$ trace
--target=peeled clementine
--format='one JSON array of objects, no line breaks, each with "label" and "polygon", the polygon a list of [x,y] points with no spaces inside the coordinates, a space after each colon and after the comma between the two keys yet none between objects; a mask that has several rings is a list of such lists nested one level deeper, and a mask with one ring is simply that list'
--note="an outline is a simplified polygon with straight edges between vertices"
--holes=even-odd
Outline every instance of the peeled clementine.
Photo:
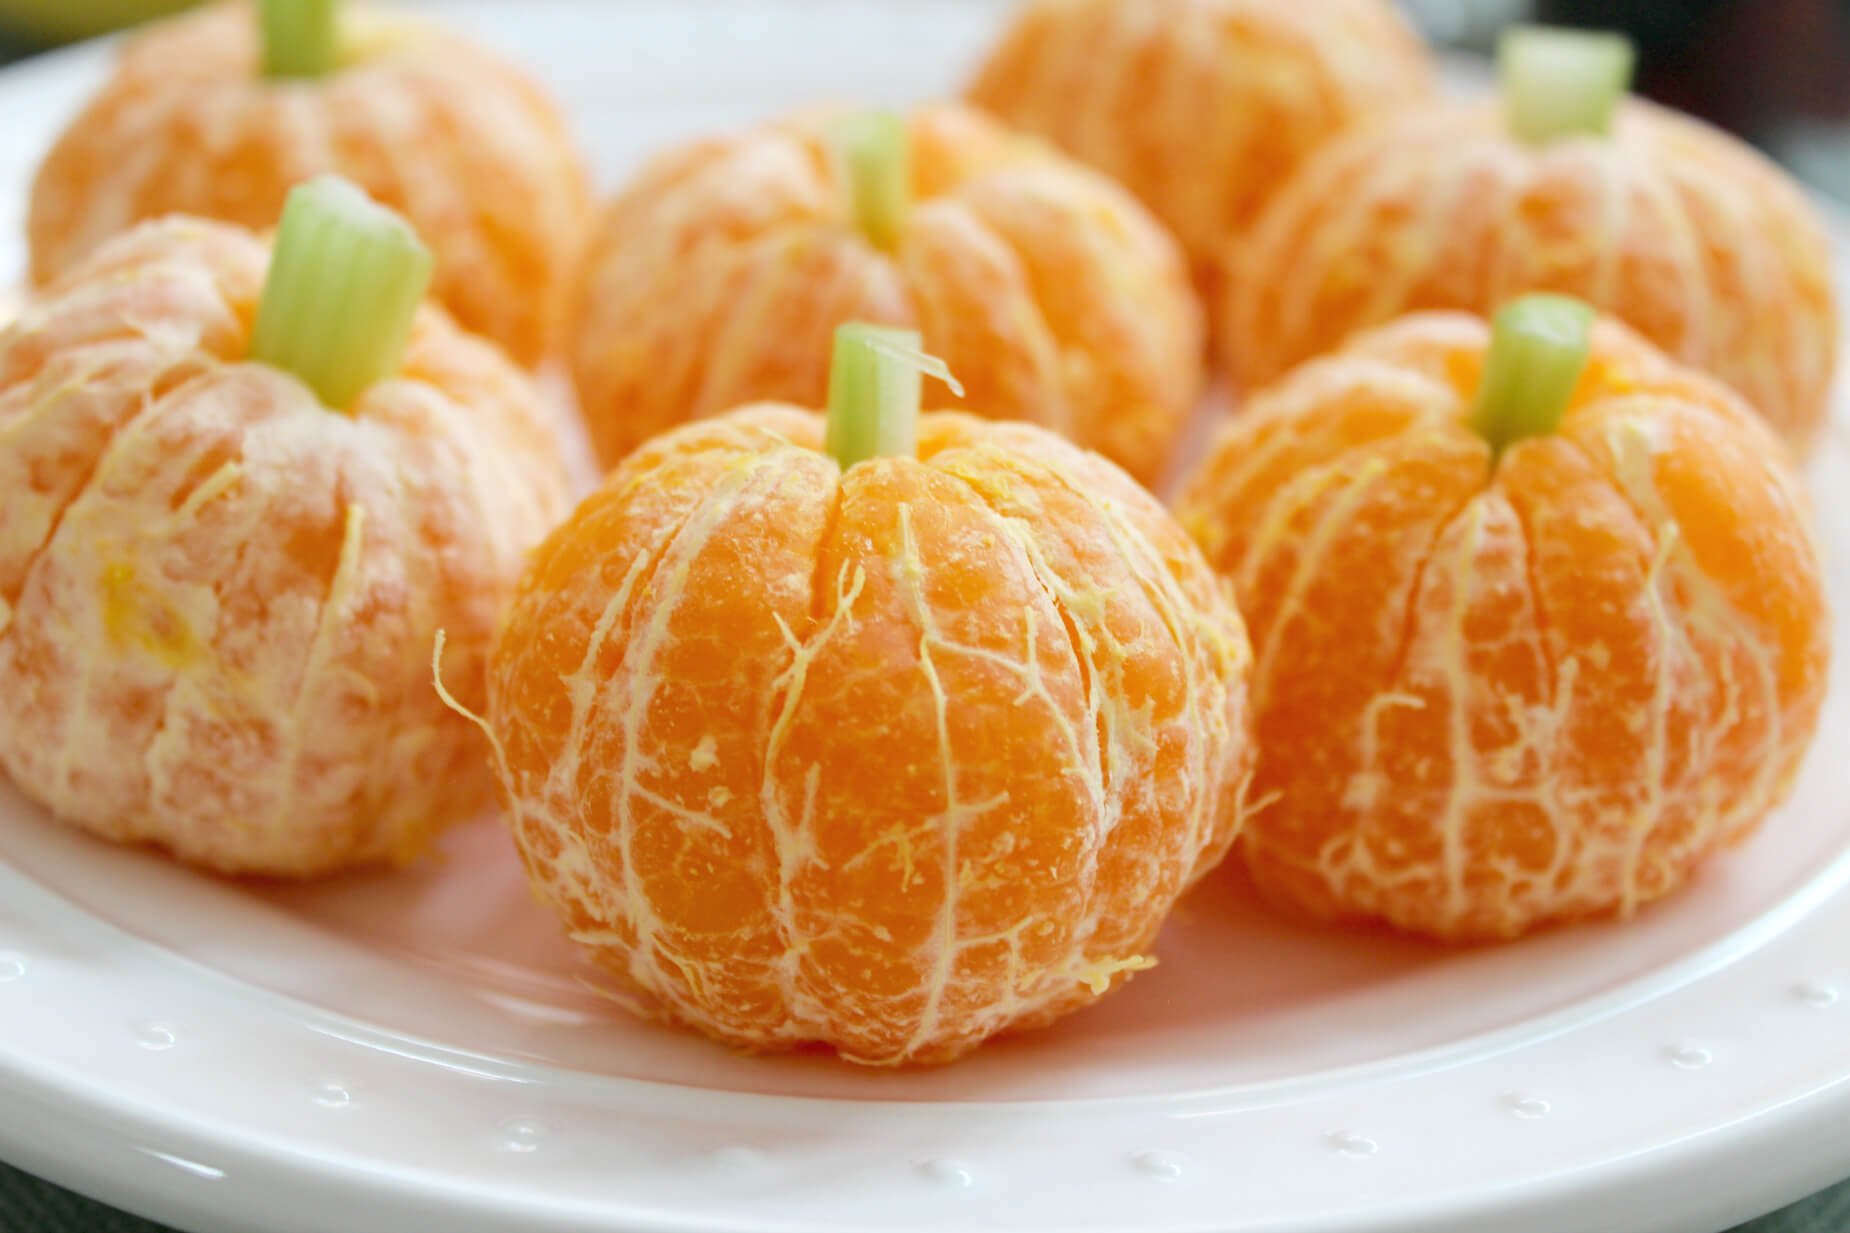
[{"label": "peeled clementine", "polygon": [[104,238],[139,220],[178,212],[261,228],[272,225],[291,186],[318,173],[339,172],[410,219],[437,254],[436,295],[467,329],[493,338],[524,364],[537,359],[553,340],[588,208],[587,178],[559,111],[521,71],[484,48],[429,25],[351,5],[341,15],[336,63],[320,77],[266,77],[257,4],[227,2],[153,26],[126,42],[112,77],[65,131],[40,169],[32,190],[29,224],[33,275],[41,284],[63,273]]},{"label": "peeled clementine", "polygon": [[1459,104],[1412,113],[1346,138],[1320,152],[1281,190],[1238,250],[1219,320],[1225,323],[1223,346],[1242,385],[1257,389],[1305,359],[1332,349],[1352,332],[1414,310],[1455,309],[1481,313],[1524,291],[1574,294],[1624,321],[1677,358],[1730,384],[1789,441],[1803,446],[1825,418],[1838,338],[1828,239],[1811,207],[1783,173],[1740,141],[1694,120],[1634,100],[1617,109],[1606,130],[1528,141],[1514,134],[1508,105]]},{"label": "peeled clementine", "polygon": [[862,118],[850,113],[817,113],[741,135],[698,142],[657,159],[605,209],[586,262],[586,285],[569,355],[584,413],[603,459],[613,464],[656,432],[757,399],[816,405],[823,397],[830,333],[842,321],[860,319],[916,327],[962,379],[981,415],[1034,421],[1099,451],[1146,480],[1162,466],[1202,384],[1202,323],[1176,245],[1133,199],[1100,176],[965,109],[933,106],[894,126],[871,171],[858,164],[843,131]]},{"label": "peeled clementine", "polygon": [[1151,963],[1149,945],[1173,901],[1235,838],[1247,765],[1246,639],[1238,613],[1180,527],[1121,471],[1035,427],[950,414],[924,416],[915,451],[842,465],[823,449],[823,419],[794,407],[762,405],[676,429],[635,452],[539,550],[499,633],[489,675],[490,716],[518,842],[535,885],[579,940],[642,1009],[744,1048],[773,1051],[816,1042],[873,1065],[949,1061],[996,1033],[1036,1026],[1086,1005]]},{"label": "peeled clementine", "polygon": [[297,876],[414,856],[440,826],[480,809],[493,787],[480,737],[431,695],[428,664],[438,629],[450,635],[447,675],[464,696],[479,698],[490,629],[530,547],[562,512],[565,479],[531,384],[489,345],[463,335],[434,311],[417,317],[400,368],[344,411],[326,408],[295,376],[246,358],[269,251],[254,235],[228,225],[173,218],[136,227],[102,245],[0,331],[0,766],[18,787],[62,819],[113,840],[150,842],[216,871]]},{"label": "peeled clementine", "polygon": [[1817,551],[1786,452],[1738,397],[1607,320],[1594,328],[1583,372],[1563,375],[1558,423],[1496,449],[1475,424],[1497,389],[1533,396],[1535,369],[1487,380],[1488,325],[1471,316],[1429,313],[1365,334],[1265,391],[1223,433],[1181,497],[1182,520],[1235,586],[1253,631],[1259,764],[1243,856],[1267,895],[1322,916],[1378,920],[1451,941],[1508,938],[1552,921],[1628,913],[1679,888],[1715,851],[1749,834],[1786,793],[1814,731],[1826,683],[1829,628]]},{"label": "peeled clementine", "polygon": [[1205,288],[1213,284],[1226,244],[1245,229],[1271,195],[1306,157],[1334,137],[1429,96],[1433,79],[1424,46],[1388,0],[1030,0],[1021,11],[972,84],[969,98],[1016,126],[1045,135],[1076,157],[1116,178],[1138,195],[1178,236]]}]

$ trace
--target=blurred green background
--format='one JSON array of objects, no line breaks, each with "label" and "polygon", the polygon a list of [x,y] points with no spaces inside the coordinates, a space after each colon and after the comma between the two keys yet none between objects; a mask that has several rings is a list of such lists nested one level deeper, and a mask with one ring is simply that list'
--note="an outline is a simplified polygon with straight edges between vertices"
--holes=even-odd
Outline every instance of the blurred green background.
[{"label": "blurred green background", "polygon": [[131,23],[175,12],[189,6],[195,0],[0,0],[0,28],[16,51],[104,33]]}]

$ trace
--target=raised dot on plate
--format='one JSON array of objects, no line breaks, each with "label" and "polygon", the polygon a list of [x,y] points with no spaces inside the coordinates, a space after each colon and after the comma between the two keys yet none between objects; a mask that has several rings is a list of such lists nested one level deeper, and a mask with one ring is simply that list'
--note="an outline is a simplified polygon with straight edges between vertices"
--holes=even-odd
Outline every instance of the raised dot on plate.
[{"label": "raised dot on plate", "polygon": [[1371,1138],[1351,1132],[1334,1132],[1326,1137],[1327,1144],[1334,1150],[1347,1157],[1358,1159],[1371,1157],[1379,1151],[1379,1144]]},{"label": "raised dot on plate", "polygon": [[316,1091],[315,1102],[322,1107],[333,1109],[345,1108],[353,1102],[352,1092],[344,1085],[334,1082],[320,1084]]},{"label": "raised dot on plate", "polygon": [[26,974],[26,965],[23,959],[15,955],[9,954],[0,954],[0,984],[18,980]]},{"label": "raised dot on plate", "polygon": [[137,1028],[135,1040],[141,1048],[151,1051],[165,1051],[174,1047],[177,1042],[177,1037],[171,1029],[158,1023],[146,1023]]},{"label": "raised dot on plate", "polygon": [[1131,1159],[1133,1167],[1140,1173],[1155,1180],[1166,1181],[1177,1181],[1184,1172],[1183,1162],[1178,1158],[1170,1154],[1156,1151],[1143,1151],[1135,1154]]},{"label": "raised dot on plate", "polygon": [[935,1158],[923,1162],[919,1167],[920,1172],[929,1179],[942,1185],[958,1188],[968,1188],[975,1184],[975,1175],[969,1166],[961,1161],[949,1158]]},{"label": "raised dot on plate", "polygon": [[744,1172],[751,1171],[764,1167],[765,1161],[761,1153],[751,1148],[735,1145],[725,1145],[711,1151],[709,1158],[714,1165],[731,1172]]},{"label": "raised dot on plate", "polygon": [[1546,1099],[1520,1093],[1508,1093],[1504,1098],[1505,1107],[1517,1117],[1534,1120],[1544,1117],[1552,1111],[1552,1104]]},{"label": "raised dot on plate", "polygon": [[510,1125],[504,1130],[503,1145],[506,1150],[518,1153],[531,1153],[538,1149],[545,1135],[545,1128],[530,1122],[518,1122]]},{"label": "raised dot on plate", "polygon": [[[1841,1000],[1842,995],[1834,985],[1818,980],[1806,980],[1793,987],[1792,994],[1797,1000],[1811,1007],[1822,1008],[1833,1006]],[[0,976],[5,969],[0,965]]]},{"label": "raised dot on plate", "polygon": [[1665,1057],[1675,1067],[1686,1070],[1696,1070],[1708,1066],[1714,1059],[1714,1055],[1708,1050],[1700,1047],[1684,1045],[1666,1047]]}]

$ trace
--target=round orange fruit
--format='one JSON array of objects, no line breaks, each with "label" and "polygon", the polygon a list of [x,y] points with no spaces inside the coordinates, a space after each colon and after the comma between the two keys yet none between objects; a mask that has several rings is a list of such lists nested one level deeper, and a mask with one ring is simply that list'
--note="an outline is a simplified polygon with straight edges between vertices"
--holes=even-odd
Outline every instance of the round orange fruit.
[{"label": "round orange fruit", "polygon": [[108,241],[30,304],[0,338],[0,765],[17,786],[60,818],[111,840],[152,843],[217,871],[296,876],[413,857],[440,826],[481,809],[493,791],[481,737],[432,696],[428,664],[438,630],[449,631],[448,677],[464,696],[479,699],[491,629],[530,548],[564,511],[566,483],[533,388],[492,346],[461,334],[438,312],[420,313],[396,370],[338,411],[292,374],[248,357],[270,254],[254,235],[226,224],[171,218],[138,226]]},{"label": "round orange fruit", "polygon": [[[1829,625],[1818,553],[1786,451],[1733,392],[1673,362],[1620,324],[1603,320],[1579,346],[1584,368],[1529,364],[1479,317],[1439,313],[1406,317],[1297,370],[1259,396],[1222,434],[1180,498],[1181,519],[1236,590],[1253,630],[1259,763],[1243,857],[1265,894],[1320,916],[1378,921],[1446,940],[1500,940],[1563,919],[1628,913],[1681,887],[1711,854],[1750,833],[1785,794],[1814,731],[1826,683]],[[1553,411],[1512,437],[1485,430],[1506,404],[1548,407]],[[1532,297],[1505,313],[1560,306],[1554,297]]]},{"label": "round orange fruit", "polygon": [[1333,349],[1351,332],[1415,310],[1455,309],[1481,313],[1524,291],[1572,294],[1623,320],[1677,358],[1729,383],[1789,441],[1803,446],[1825,418],[1838,338],[1828,238],[1797,186],[1763,157],[1727,134],[1643,102],[1625,102],[1600,126],[1520,135],[1520,100],[1497,104],[1459,104],[1412,113],[1345,138],[1319,153],[1281,190],[1239,248],[1218,319],[1226,325],[1222,346],[1243,386],[1255,390],[1308,357]]},{"label": "round orange fruit", "polygon": [[970,87],[969,99],[1025,130],[1045,135],[1074,156],[1114,177],[1138,195],[1178,236],[1204,289],[1214,285],[1225,246],[1247,227],[1274,191],[1305,158],[1333,137],[1429,97],[1433,82],[1427,54],[1418,37],[1385,0],[1033,0],[1025,5]]},{"label": "round orange fruit", "polygon": [[740,135],[700,142],[659,158],[607,207],[596,227],[569,356],[584,413],[603,459],[613,464],[658,431],[760,399],[815,406],[823,398],[831,331],[851,318],[915,327],[961,377],[982,415],[1034,421],[1099,451],[1146,480],[1161,467],[1202,384],[1202,323],[1175,244],[1133,199],[1103,178],[962,108],[933,106],[902,122],[887,116],[821,112]]},{"label": "round orange fruit", "polygon": [[155,25],[127,41],[112,76],[61,136],[38,172],[31,194],[29,230],[33,276],[42,284],[63,273],[102,239],[136,222],[172,213],[201,216],[259,229],[272,225],[292,185],[318,174],[339,172],[409,219],[437,255],[435,294],[466,329],[497,341],[522,363],[532,363],[553,343],[589,206],[587,178],[559,111],[521,71],[488,50],[431,26],[357,6],[343,7],[329,63],[319,75],[265,67],[279,53],[260,36],[264,11],[252,4],[231,1]]},{"label": "round orange fruit", "polygon": [[829,429],[817,414],[782,405],[753,406],[667,432],[630,456],[539,550],[497,637],[489,674],[489,716],[519,845],[537,889],[638,1007],[741,1048],[770,1051],[818,1043],[869,1065],[948,1062],[997,1033],[1041,1025],[1093,1001],[1150,963],[1149,946],[1172,902],[1235,838],[1248,760],[1245,630],[1227,592],[1168,513],[1118,469],[1038,428],[949,413],[924,416],[915,438],[842,465],[835,384]]}]

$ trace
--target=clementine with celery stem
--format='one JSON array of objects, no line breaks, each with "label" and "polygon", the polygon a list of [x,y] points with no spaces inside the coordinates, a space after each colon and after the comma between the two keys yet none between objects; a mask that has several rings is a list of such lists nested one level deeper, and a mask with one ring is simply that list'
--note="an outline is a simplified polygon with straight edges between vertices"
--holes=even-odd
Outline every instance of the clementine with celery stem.
[{"label": "clementine with celery stem", "polygon": [[1227,243],[1245,229],[1277,187],[1312,151],[1346,131],[1426,99],[1432,91],[1432,71],[1420,40],[1387,0],[1033,0],[1025,5],[970,87],[969,99],[1023,129],[1045,135],[1076,157],[1106,172],[1136,193],[1180,238],[1204,288],[1214,285]]},{"label": "clementine with celery stem", "polygon": [[1829,628],[1818,552],[1785,450],[1738,397],[1574,300],[1538,294],[1504,307],[1494,321],[1443,313],[1409,316],[1295,372],[1260,396],[1221,436],[1181,499],[1182,519],[1239,593],[1254,634],[1259,801],[1243,840],[1245,863],[1268,896],[1325,917],[1374,920],[1455,942],[1511,938],[1552,921],[1629,913],[1682,887],[1715,852],[1749,834],[1785,795],[1815,730],[1826,682]]},{"label": "clementine with celery stem", "polygon": [[1278,196],[1247,238],[1223,304],[1224,346],[1243,385],[1255,390],[1306,358],[1335,348],[1349,333],[1413,310],[1439,308],[1484,312],[1527,290],[1569,293],[1624,321],[1674,356],[1731,384],[1795,446],[1809,442],[1826,416],[1838,336],[1828,239],[1797,187],[1761,156],[1718,130],[1642,102],[1624,101],[1632,53],[1619,36],[1529,27],[1507,35],[1501,50],[1502,100],[1495,105],[1461,104],[1411,114],[1343,140],[1315,156]]},{"label": "clementine with celery stem", "polygon": [[865,1064],[948,1062],[997,1033],[1038,1026],[1090,1003],[1152,963],[1150,944],[1177,895],[1225,852],[1239,825],[1249,755],[1246,634],[1231,599],[1170,515],[1120,470],[1038,428],[946,413],[918,416],[921,357],[916,334],[850,323],[836,339],[827,419],[786,405],[756,405],[672,431],[636,451],[539,550],[498,635],[489,674],[490,719],[517,839],[535,885],[636,1008],[751,1050],[821,1044]]},{"label": "clementine with celery stem", "polygon": [[410,220],[435,253],[434,294],[468,330],[491,337],[524,364],[536,360],[556,338],[567,283],[588,212],[587,178],[558,110],[520,70],[484,49],[426,24],[337,0],[263,0],[218,5],[150,27],[126,42],[113,75],[63,134],[40,169],[32,190],[29,225],[33,275],[42,284],[63,273],[103,239],[137,221],[180,212],[261,229],[273,225],[291,186],[317,174],[337,171]]},{"label": "clementine with celery stem", "polygon": [[291,193],[272,253],[248,231],[181,217],[144,224],[106,242],[0,332],[0,766],[16,786],[62,819],[113,840],[149,842],[216,871],[297,876],[414,857],[439,827],[482,808],[493,789],[483,741],[432,694],[427,664],[439,630],[448,630],[448,681],[479,701],[491,628],[529,549],[563,512],[566,481],[531,384],[495,350],[419,304],[431,256],[403,222],[342,181],[316,180]]},{"label": "clementine with celery stem", "polygon": [[917,329],[962,378],[982,415],[1035,421],[1101,452],[1147,480],[1161,467],[1202,383],[1200,315],[1174,243],[1130,197],[1100,177],[964,109],[934,106],[906,120],[879,112],[817,113],[741,135],[694,143],[658,159],[605,210],[587,261],[587,286],[571,342],[571,363],[586,418],[603,459],[613,463],[664,428],[763,398],[816,406],[824,396],[831,331],[845,320],[861,319]]}]

